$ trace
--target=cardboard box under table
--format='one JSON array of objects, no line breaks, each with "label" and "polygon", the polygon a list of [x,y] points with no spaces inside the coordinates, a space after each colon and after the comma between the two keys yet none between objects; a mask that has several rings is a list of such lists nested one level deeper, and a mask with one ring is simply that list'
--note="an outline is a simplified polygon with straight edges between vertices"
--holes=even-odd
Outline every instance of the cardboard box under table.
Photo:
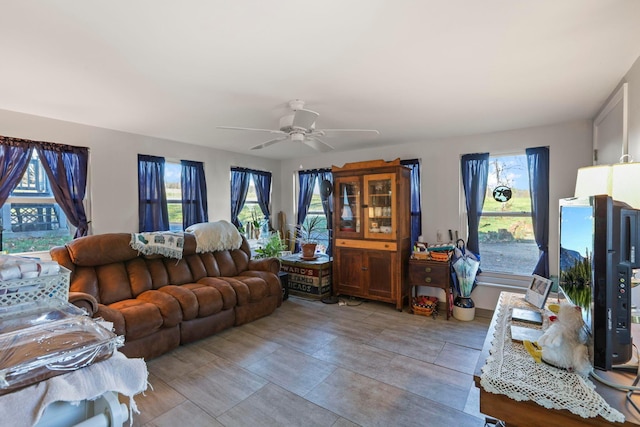
[{"label": "cardboard box under table", "polygon": [[318,300],[331,295],[332,281],[332,259],[325,255],[320,255],[313,260],[303,260],[299,254],[281,257],[281,271],[288,273],[288,279],[287,283],[289,294],[306,298]]}]

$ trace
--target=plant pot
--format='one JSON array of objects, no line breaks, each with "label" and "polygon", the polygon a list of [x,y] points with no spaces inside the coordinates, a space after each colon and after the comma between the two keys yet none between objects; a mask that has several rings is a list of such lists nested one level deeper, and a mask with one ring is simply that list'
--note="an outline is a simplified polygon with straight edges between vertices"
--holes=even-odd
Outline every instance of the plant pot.
[{"label": "plant pot", "polygon": [[457,296],[454,302],[453,311],[453,315],[457,320],[466,321],[470,321],[474,319],[475,315],[475,305],[473,301],[470,297],[463,297]]},{"label": "plant pot", "polygon": [[305,244],[301,244],[302,256],[303,258],[310,259],[314,257],[317,244],[315,243],[303,243]]}]

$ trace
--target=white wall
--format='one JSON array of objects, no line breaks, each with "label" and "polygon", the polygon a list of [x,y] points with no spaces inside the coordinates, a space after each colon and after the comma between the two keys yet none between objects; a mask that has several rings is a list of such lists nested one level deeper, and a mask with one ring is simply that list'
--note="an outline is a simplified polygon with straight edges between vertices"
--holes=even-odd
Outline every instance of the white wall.
[{"label": "white wall", "polygon": [[[591,164],[592,133],[590,120],[571,122],[557,125],[441,140],[411,143],[393,147],[369,149],[278,161],[187,144],[55,120],[14,112],[0,110],[0,135],[89,147],[90,154],[92,209],[92,234],[111,232],[133,232],[138,230],[137,197],[137,154],[149,154],[177,160],[181,159],[203,161],[208,185],[209,220],[230,219],[229,169],[232,165],[271,171],[273,175],[272,212],[276,218],[279,211],[285,211],[289,223],[294,223],[294,172],[300,169],[340,166],[347,162],[381,159],[386,160],[420,158],[422,163],[422,181],[423,233],[428,241],[435,241],[437,229],[463,230],[464,221],[460,213],[459,183],[459,159],[462,154],[477,152],[508,153],[536,146],[549,146],[551,151],[550,192],[551,213],[550,224],[550,262],[552,274],[557,274],[557,261],[558,199],[573,195],[577,168]],[[477,290],[473,295],[478,307],[492,309],[495,305],[493,293],[487,291],[484,296]]]},{"label": "white wall", "polygon": [[640,57],[639,57],[620,83],[628,82],[628,130],[629,152],[635,162],[640,162]]},{"label": "white wall", "polygon": [[177,142],[55,120],[0,109],[0,135],[86,147],[90,148],[90,184],[92,204],[91,233],[96,234],[108,232],[138,232],[138,217],[137,154],[156,155],[175,160],[204,161],[208,195],[208,212],[210,220],[230,219],[230,166],[239,166],[274,172],[273,195],[272,204],[279,210],[280,198],[279,161],[266,159]]},{"label": "white wall", "polygon": [[[592,124],[590,120],[582,120],[557,125],[432,141],[411,143],[393,147],[369,149],[349,152],[331,153],[320,156],[283,160],[281,170],[283,208],[289,218],[296,218],[291,207],[295,196],[290,184],[296,170],[337,166],[350,162],[377,159],[392,160],[396,158],[406,159],[421,158],[422,215],[423,233],[428,242],[436,241],[436,230],[464,230],[465,218],[461,215],[460,196],[460,156],[467,153],[488,152],[495,154],[506,154],[531,147],[550,146],[550,268],[553,275],[557,274],[558,266],[558,202],[560,198],[573,196],[577,169],[592,164]],[[478,307],[492,309],[495,305],[495,292],[485,299],[477,290],[473,296]]]}]

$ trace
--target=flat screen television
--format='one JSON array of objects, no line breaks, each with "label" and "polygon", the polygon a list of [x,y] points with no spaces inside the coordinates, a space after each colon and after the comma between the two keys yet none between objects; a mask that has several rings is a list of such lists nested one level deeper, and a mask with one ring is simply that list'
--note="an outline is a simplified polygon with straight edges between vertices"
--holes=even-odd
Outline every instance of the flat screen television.
[{"label": "flat screen television", "polygon": [[594,369],[609,370],[630,360],[632,355],[631,320],[631,284],[632,268],[636,267],[635,251],[638,241],[638,231],[639,211],[606,195],[599,195],[583,198],[560,199],[559,289],[569,301],[581,307],[588,339],[589,353]]}]

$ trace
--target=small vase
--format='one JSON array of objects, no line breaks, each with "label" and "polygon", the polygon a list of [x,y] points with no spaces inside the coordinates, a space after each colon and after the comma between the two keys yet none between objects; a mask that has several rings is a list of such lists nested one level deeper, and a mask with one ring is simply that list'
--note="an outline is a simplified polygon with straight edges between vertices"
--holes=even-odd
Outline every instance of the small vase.
[{"label": "small vase", "polygon": [[470,297],[465,297],[457,296],[454,302],[453,313],[454,318],[463,321],[470,321],[474,319],[475,315],[475,305],[473,301]]}]

